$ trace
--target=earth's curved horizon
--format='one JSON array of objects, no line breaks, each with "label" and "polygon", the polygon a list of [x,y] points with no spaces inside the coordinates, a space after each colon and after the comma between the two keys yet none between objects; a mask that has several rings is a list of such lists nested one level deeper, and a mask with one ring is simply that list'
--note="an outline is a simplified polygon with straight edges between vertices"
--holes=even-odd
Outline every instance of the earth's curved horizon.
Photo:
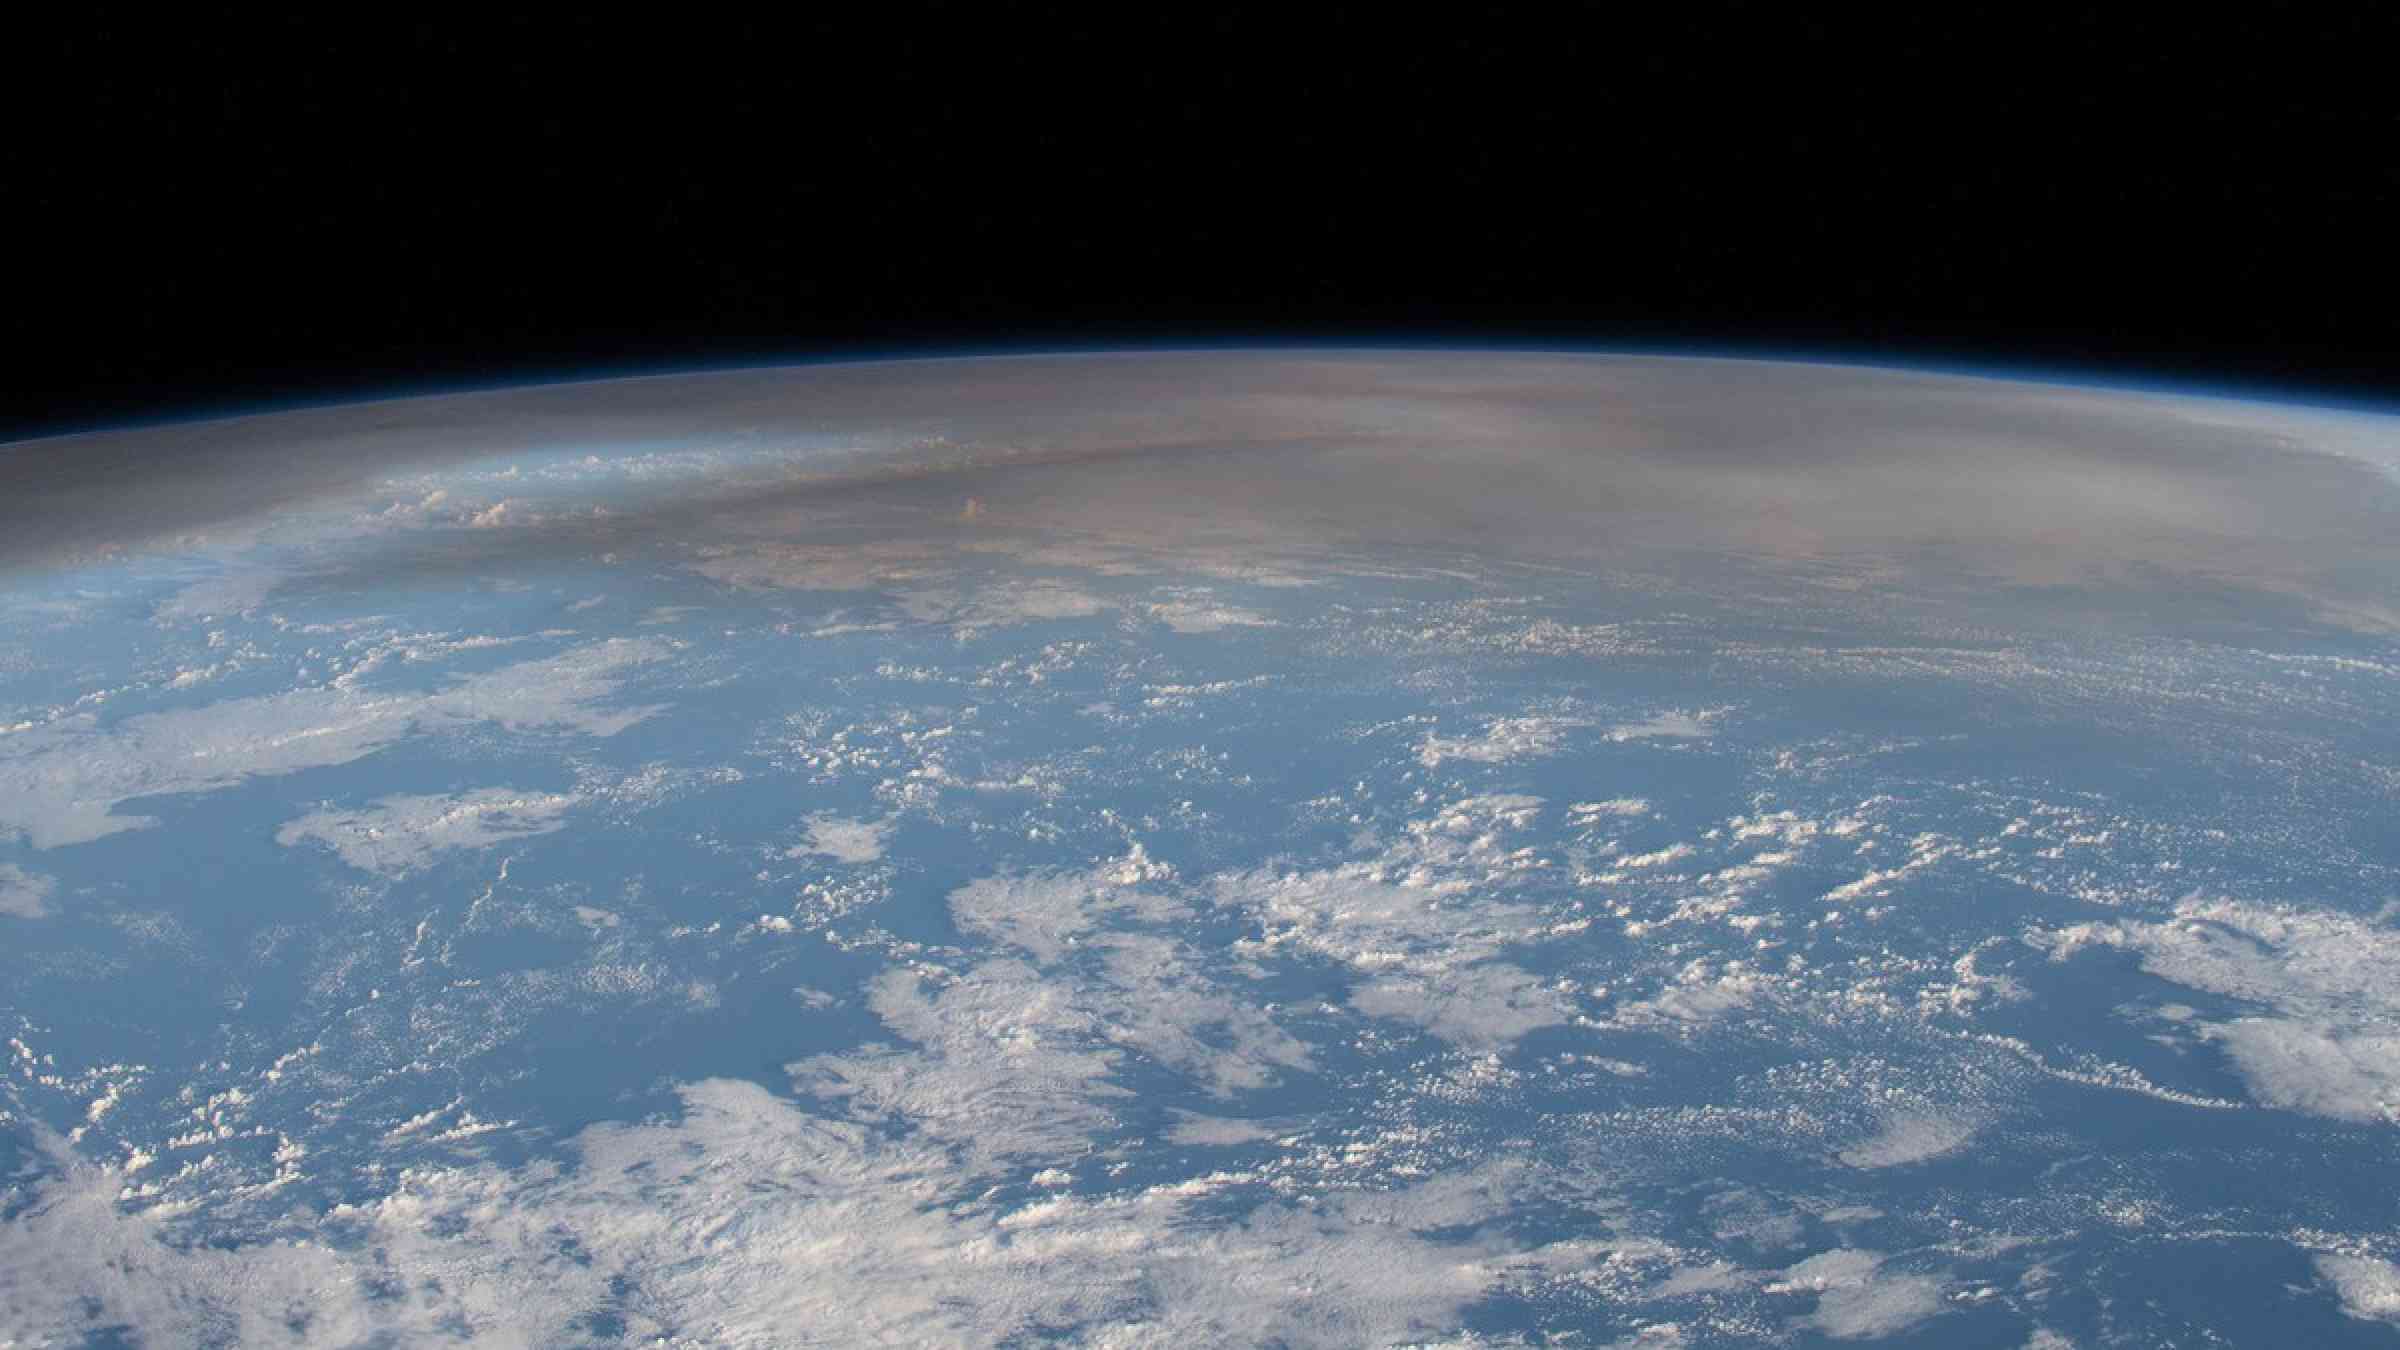
[{"label": "earth's curved horizon", "polygon": [[961,357],[662,375],[315,408],[0,445],[0,1344],[1194,1344],[1981,1345],[2378,1344],[2400,1330],[2400,1228],[2387,1187],[2400,1113],[2400,417],[2185,394],[1750,358],[1309,348]]}]

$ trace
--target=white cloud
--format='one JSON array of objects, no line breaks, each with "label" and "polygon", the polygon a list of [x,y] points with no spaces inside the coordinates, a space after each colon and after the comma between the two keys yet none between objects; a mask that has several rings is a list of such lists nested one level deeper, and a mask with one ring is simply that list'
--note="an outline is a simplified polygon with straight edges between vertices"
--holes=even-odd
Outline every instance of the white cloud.
[{"label": "white cloud", "polygon": [[919,621],[945,624],[963,631],[1028,623],[1095,616],[1110,611],[1111,602],[1062,583],[1042,580],[1002,582],[971,589],[940,588],[903,591],[894,598],[904,614]]},{"label": "white cloud", "polygon": [[1608,1022],[1627,1027],[1686,1026],[1706,1024],[1745,1007],[1777,990],[1777,978],[1739,959],[1725,961],[1721,966],[1700,958],[1687,963],[1664,980],[1657,992],[1646,998],[1626,1000],[1615,1005]]},{"label": "white cloud", "polygon": [[1976,1135],[1977,1127],[1970,1121],[1940,1114],[1902,1113],[1886,1119],[1874,1136],[1838,1153],[1838,1160],[1854,1168],[1873,1169],[1906,1165],[1950,1154],[1965,1146]]},{"label": "white cloud", "polygon": [[2357,1319],[2400,1324],[2400,1267],[2390,1262],[2361,1255],[2325,1253],[2314,1258],[2319,1275],[2332,1285],[2345,1314]]},{"label": "white cloud", "polygon": [[1528,972],[1504,962],[1491,961],[1433,974],[1402,973],[1373,979],[1352,993],[1349,1005],[1367,1016],[1394,1017],[1409,1021],[1467,1050],[1488,1051],[1504,1047],[1531,1031],[1567,1020],[1561,995]]},{"label": "white cloud", "polygon": [[277,571],[262,568],[230,571],[186,586],[156,608],[153,617],[166,622],[188,621],[238,614],[257,608],[285,577]]},{"label": "white cloud", "polygon": [[1662,866],[1693,856],[1696,850],[1689,842],[1678,842],[1654,851],[1624,856],[1615,861],[1619,867],[1634,869],[1644,869]]},{"label": "white cloud", "polygon": [[1649,814],[1652,805],[1644,798],[1622,797],[1612,799],[1571,804],[1568,808],[1569,819],[1573,824],[1586,825],[1610,818],[1630,818]]},{"label": "white cloud", "polygon": [[1497,899],[1512,876],[1549,866],[1529,848],[1513,847],[1509,834],[1533,824],[1543,799],[1521,794],[1486,794],[1455,801],[1414,822],[1371,858],[1313,870],[1228,872],[1209,879],[1217,905],[1248,911],[1261,925],[1261,936],[1242,945],[1251,950],[1300,952],[1339,961],[1369,978],[1352,994],[1352,1005],[1366,1015],[1403,1018],[1464,1046],[1488,1049],[1572,1016],[1565,997],[1502,957],[1512,945],[1536,940],[1549,930],[1549,917],[1534,906]]},{"label": "white cloud", "polygon": [[352,868],[395,876],[422,868],[443,853],[471,849],[556,831],[566,824],[566,813],[580,800],[575,795],[529,793],[507,788],[487,788],[446,795],[395,795],[356,810],[328,809],[286,823],[276,834],[277,843],[290,847],[312,840],[329,846]]},{"label": "white cloud", "polygon": [[2313,1114],[2356,1120],[2400,1120],[2400,1035],[2334,1027],[2319,1022],[2281,1018],[2242,1018],[2209,1028],[2245,1077],[2254,1096],[2264,1103]]},{"label": "white cloud", "polygon": [[1817,1293],[1817,1308],[1808,1321],[1826,1334],[1839,1339],[1863,1339],[1889,1336],[1942,1312],[1942,1281],[1930,1275],[1893,1273],[1885,1270],[1885,1258],[1877,1252],[1843,1248],[1817,1254],[1783,1271],[1783,1281],[1766,1286],[1769,1293]]},{"label": "white cloud", "polygon": [[1212,1147],[1234,1146],[1259,1142],[1276,1137],[1276,1131],[1256,1122],[1176,1112],[1177,1123],[1167,1131],[1166,1138],[1172,1143],[1189,1146]]},{"label": "white cloud", "polygon": [[808,821],[808,844],[789,850],[791,856],[816,855],[830,857],[843,863],[861,863],[874,861],[883,857],[893,825],[890,821],[866,822],[819,814]]},{"label": "white cloud", "polygon": [[865,1121],[902,1123],[925,1138],[956,1148],[970,1171],[984,1173],[1016,1164],[1039,1165],[1074,1160],[1092,1138],[1116,1128],[1115,1109],[1130,1093],[1110,1081],[1123,1055],[1108,1037],[1111,1025],[1068,981],[1048,981],[1023,961],[1005,958],[985,961],[958,978],[907,969],[890,969],[873,981],[867,1005],[890,1029],[918,1047],[812,1057],[789,1065],[796,1087]]},{"label": "white cloud", "polygon": [[1274,620],[1256,611],[1200,599],[1179,599],[1145,605],[1147,615],[1178,633],[1210,633],[1233,627],[1254,627],[1273,626]]},{"label": "white cloud", "polygon": [[2259,1014],[2197,1024],[2203,1034],[2221,1044],[2257,1099],[2267,1104],[2335,1118],[2366,1121],[2400,1120],[2400,1037],[2388,1029],[2400,1020],[2400,934],[2383,923],[2327,911],[2193,898],[2179,903],[2171,920],[2086,924],[2029,933],[2028,939],[2060,961],[2088,946],[2109,946],[2136,952],[2145,970],[2171,982],[2251,1003],[2265,1010]]},{"label": "white cloud", "polygon": [[48,902],[56,889],[55,879],[42,874],[28,872],[16,864],[0,862],[0,915],[28,919],[46,918],[51,912]]},{"label": "white cloud", "polygon": [[[1113,915],[1132,915],[1153,923],[1171,923],[1189,916],[1189,908],[1143,887],[1142,882],[1160,879],[1146,875],[1148,867],[1117,865],[1080,872],[1048,872],[980,878],[953,892],[949,903],[961,930],[989,937],[1028,952],[1042,965],[1059,961]],[[1149,862],[1146,852],[1139,856],[1142,864]]]},{"label": "white cloud", "polygon": [[161,1216],[118,1209],[119,1173],[82,1163],[0,1233],[0,1332],[29,1341],[75,1339],[95,1326],[122,1325],[145,1343],[362,1343],[382,1338],[548,1344],[589,1341],[591,1317],[613,1312],[628,1343],[665,1339],[740,1347],[849,1343],[993,1343],[1075,1328],[1104,1343],[1349,1345],[1421,1338],[1455,1329],[1458,1312],[1493,1282],[1501,1252],[1486,1239],[1436,1240],[1420,1233],[1491,1218],[1495,1199],[1439,1181],[1396,1193],[1261,1203],[1239,1219],[1199,1221],[1213,1188],[1163,1185],[1102,1195],[999,1199],[934,1142],[813,1115],[751,1083],[714,1079],[684,1086],[680,1120],[592,1127],[576,1140],[579,1166],[410,1168],[386,1197],[336,1208],[314,1224],[294,1215],[279,1240],[234,1248],[180,1242]]},{"label": "white cloud", "polygon": [[1701,739],[1713,735],[1713,723],[1722,713],[1717,710],[1706,710],[1696,713],[1670,710],[1640,721],[1617,725],[1606,732],[1608,740],[1618,742],[1658,738],[1679,739]]},{"label": "white cloud", "polygon": [[[1311,1068],[1309,1050],[1250,999],[1218,987],[1180,935],[1191,911],[1152,888],[1173,874],[1139,847],[1085,871],[985,878],[961,888],[951,896],[952,916],[962,931],[990,938],[1031,956],[1032,966],[1009,956],[982,962],[943,992],[937,1004],[892,1000],[886,1021],[902,1034],[943,1055],[942,1065],[917,1064],[920,1075],[955,1068],[971,1093],[974,1077],[1024,1054],[1051,1055],[1079,1045],[1099,1056],[1098,1061],[1052,1062],[1038,1071],[1019,1066],[1023,1078],[1091,1076],[1112,1070],[1119,1050],[1135,1051],[1221,1095],[1266,1086],[1284,1072]],[[1071,983],[1048,977],[1048,968],[1071,964],[1082,978]],[[995,1000],[991,1010],[955,1020],[986,998]]]},{"label": "white cloud", "polygon": [[655,641],[616,639],[470,676],[438,692],[373,693],[350,680],[195,708],[137,715],[104,727],[89,715],[70,718],[0,741],[0,825],[21,831],[36,849],[83,843],[151,823],[147,818],[116,815],[117,805],[143,796],[221,790],[256,776],[278,775],[355,761],[420,730],[485,720],[512,730],[571,730],[605,738],[657,712],[656,707],[603,707],[630,666],[663,658],[671,649]]},{"label": "white cloud", "polygon": [[874,591],[903,582],[920,582],[946,573],[949,564],[942,551],[924,539],[868,540],[854,544],[796,545],[769,540],[707,548],[691,570],[731,585],[753,588]]},{"label": "white cloud", "polygon": [[1498,763],[1553,754],[1561,748],[1567,732],[1583,725],[1579,720],[1539,716],[1493,719],[1480,733],[1450,738],[1429,732],[1418,745],[1417,758],[1426,768],[1435,768],[1448,761],[1460,760],[1478,763]]}]

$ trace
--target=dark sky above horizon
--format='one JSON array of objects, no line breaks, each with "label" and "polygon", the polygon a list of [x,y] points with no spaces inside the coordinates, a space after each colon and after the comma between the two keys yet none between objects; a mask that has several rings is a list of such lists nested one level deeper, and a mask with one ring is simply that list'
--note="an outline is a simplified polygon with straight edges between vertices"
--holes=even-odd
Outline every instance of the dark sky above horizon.
[{"label": "dark sky above horizon", "polygon": [[1298,339],[1772,352],[2057,368],[2400,400],[2400,282],[2387,255],[2400,218],[2399,115],[2376,91],[2393,26],[2370,18],[2182,22],[2172,33],[2074,20],[1917,19],[1839,30],[1808,20],[1692,17],[1638,29],[1603,15],[1548,29],[1502,14],[1410,29],[1383,11],[1297,22],[1268,11],[1090,23],[1023,9],[999,15],[901,7],[868,19],[630,29],[592,22],[369,25],[356,19],[252,20],[171,30],[115,19],[19,30],[7,97],[16,134],[0,150],[14,233],[0,440],[161,416],[581,372],[932,350]]}]

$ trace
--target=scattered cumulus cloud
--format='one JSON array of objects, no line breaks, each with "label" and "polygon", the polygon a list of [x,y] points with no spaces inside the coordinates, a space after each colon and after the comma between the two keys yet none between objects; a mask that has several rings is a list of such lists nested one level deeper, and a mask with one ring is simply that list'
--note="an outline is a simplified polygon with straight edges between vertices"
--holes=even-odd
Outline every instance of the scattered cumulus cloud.
[{"label": "scattered cumulus cloud", "polygon": [[1537,818],[1543,799],[1526,794],[1487,794],[1455,801],[1412,823],[1366,858],[1329,867],[1228,872],[1207,879],[1217,905],[1249,912],[1261,926],[1250,950],[1311,955],[1345,964],[1363,977],[1350,1002],[1361,1014],[1407,1020],[1466,1048],[1493,1049],[1539,1027],[1567,1022],[1573,1015],[1566,996],[1505,959],[1511,947],[1544,936],[1550,923],[1538,907],[1497,898],[1514,874],[1545,869],[1547,861],[1509,838]]},{"label": "scattered cumulus cloud", "polygon": [[382,1339],[582,1344],[605,1314],[630,1344],[663,1339],[739,1347],[858,1343],[994,1343],[1084,1326],[1123,1343],[1346,1345],[1426,1338],[1455,1329],[1458,1314],[1499,1277],[1503,1252],[1487,1239],[1427,1235],[1493,1218],[1496,1199],[1436,1182],[1390,1195],[1264,1202],[1234,1222],[1199,1221],[1214,1187],[1165,1184],[1095,1196],[1000,1197],[937,1141],[816,1114],[753,1083],[717,1079],[685,1085],[675,1120],[593,1126],[574,1141],[578,1166],[410,1168],[390,1195],[289,1224],[283,1239],[239,1247],[179,1243],[161,1215],[121,1211],[115,1169],[80,1163],[0,1232],[0,1330],[29,1340],[78,1338],[96,1325],[123,1325],[145,1343],[364,1343]]}]

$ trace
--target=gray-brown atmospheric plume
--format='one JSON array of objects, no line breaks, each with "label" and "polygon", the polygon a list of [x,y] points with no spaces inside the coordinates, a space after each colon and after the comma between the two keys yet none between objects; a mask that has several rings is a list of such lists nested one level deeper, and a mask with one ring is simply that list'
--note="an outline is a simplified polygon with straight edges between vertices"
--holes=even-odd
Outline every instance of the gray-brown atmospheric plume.
[{"label": "gray-brown atmospheric plume", "polygon": [[2400,420],[2086,388],[1794,363],[1566,355],[1259,351],[1018,357],[831,365],[615,380],[319,409],[31,442],[0,448],[0,568],[37,568],[137,551],[203,551],[239,542],[292,512],[355,502],[365,510],[392,477],[519,454],[586,452],[603,460],[670,449],[751,451],[743,472],[670,481],[588,516],[556,514],[432,553],[415,541],[362,541],[327,567],[384,571],[769,535],[800,541],[819,504],[965,502],[984,526],[1139,539],[1149,546],[1408,546],[1604,564],[1705,555],[1952,589],[2099,588],[2113,594],[2273,596],[2320,622],[2377,631],[2400,625]]}]

